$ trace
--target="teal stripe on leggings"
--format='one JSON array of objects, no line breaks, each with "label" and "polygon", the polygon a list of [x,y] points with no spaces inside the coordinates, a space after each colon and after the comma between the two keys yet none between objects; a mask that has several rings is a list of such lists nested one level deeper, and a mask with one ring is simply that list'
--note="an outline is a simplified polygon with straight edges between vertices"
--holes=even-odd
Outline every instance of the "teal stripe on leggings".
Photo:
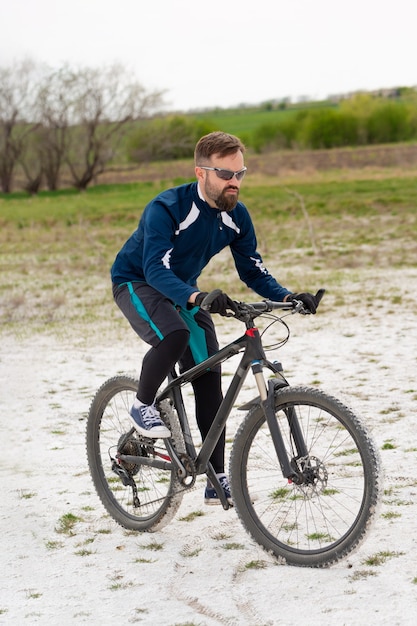
[{"label": "teal stripe on leggings", "polygon": [[196,365],[208,358],[208,353],[205,332],[198,324],[195,319],[195,315],[199,311],[199,307],[193,307],[190,311],[181,307],[179,311],[180,315],[187,325],[190,331],[189,344],[194,361]]},{"label": "teal stripe on leggings", "polygon": [[159,329],[154,323],[148,314],[140,299],[134,291],[132,283],[128,282],[127,284],[131,298],[131,300],[136,310],[142,319],[148,322],[160,340],[164,339],[163,335]]}]

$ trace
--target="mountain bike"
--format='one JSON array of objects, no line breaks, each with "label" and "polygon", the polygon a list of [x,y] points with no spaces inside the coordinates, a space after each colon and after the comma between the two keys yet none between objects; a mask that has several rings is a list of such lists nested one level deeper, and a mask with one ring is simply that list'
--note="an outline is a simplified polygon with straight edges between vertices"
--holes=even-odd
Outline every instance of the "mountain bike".
[{"label": "mountain bike", "polygon": [[[252,370],[257,396],[237,407],[245,413],[235,435],[230,451],[229,476],[233,504],[243,525],[252,538],[281,561],[296,566],[323,567],[339,561],[359,546],[376,516],[382,488],[379,453],[363,421],[339,400],[316,388],[290,385],[279,362],[268,361],[264,344],[266,331],[275,323],[281,324],[285,336],[273,348],[279,348],[289,340],[290,330],[284,318],[294,313],[307,313],[300,301],[276,302],[265,300],[253,303],[237,302],[233,317],[247,326],[245,333],[199,364],[181,373],[174,368],[155,400],[162,418],[170,430],[172,437],[156,440],[141,436],[131,425],[128,415],[138,387],[138,380],[122,375],[111,378],[100,387],[92,401],[87,422],[87,453],[90,471],[97,493],[110,516],[123,527],[136,531],[156,531],[164,527],[177,512],[184,494],[193,487],[198,476],[205,473],[217,491],[224,509],[230,508],[209,459],[232,411],[248,373]],[[187,413],[182,388],[210,369],[238,355],[242,355],[207,436],[197,447],[194,442]],[[216,290],[206,297],[201,306],[209,310],[211,301],[220,291]],[[267,327],[262,333],[254,323],[257,317],[266,318]]]}]

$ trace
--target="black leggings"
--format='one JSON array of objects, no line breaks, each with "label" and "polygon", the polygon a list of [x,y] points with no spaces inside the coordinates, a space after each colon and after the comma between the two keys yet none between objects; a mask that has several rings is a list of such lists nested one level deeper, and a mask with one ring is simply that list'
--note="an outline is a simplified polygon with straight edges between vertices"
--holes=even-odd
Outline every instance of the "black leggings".
[{"label": "black leggings", "polygon": [[[220,404],[223,398],[221,386],[221,373],[209,371],[197,379],[192,383],[196,402],[196,420],[203,440],[204,440],[210,428]],[[216,473],[224,473],[225,430],[223,430],[219,440],[210,458],[210,461]]]},{"label": "black leggings", "polygon": [[153,403],[157,392],[160,386],[175,364],[180,358],[188,345],[189,331],[185,330],[177,330],[167,335],[156,347],[152,347],[145,355],[142,362],[142,370],[140,376],[137,397],[141,402],[149,405]]},{"label": "black leggings", "polygon": [[[140,376],[137,396],[140,401],[146,404],[152,404],[159,387],[168,375],[175,363],[179,361],[188,344],[189,332],[185,330],[176,330],[165,337],[156,347],[152,347],[145,355]],[[221,387],[221,372],[208,371],[192,383],[195,397],[197,425],[204,440],[209,430],[223,397]],[[216,473],[224,473],[225,432],[224,429],[210,459]]]}]

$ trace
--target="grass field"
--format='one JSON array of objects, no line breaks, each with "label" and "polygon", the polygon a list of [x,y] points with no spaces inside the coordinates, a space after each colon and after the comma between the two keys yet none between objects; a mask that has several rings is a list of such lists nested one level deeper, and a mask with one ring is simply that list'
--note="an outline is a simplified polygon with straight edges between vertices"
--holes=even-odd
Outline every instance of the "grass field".
[{"label": "grass field", "polygon": [[240,110],[221,110],[198,114],[193,115],[196,119],[207,120],[215,124],[217,128],[226,132],[240,136],[246,136],[264,124],[274,124],[288,117],[295,115],[298,110],[267,110],[263,111],[257,110],[252,113],[245,109]]},{"label": "grass field", "polygon": [[336,107],[337,105],[330,102],[321,102],[311,103],[293,105],[288,108],[257,108],[219,109],[206,112],[191,114],[192,118],[209,121],[215,123],[218,128],[226,132],[240,136],[247,136],[264,124],[275,124],[287,118],[295,115],[301,110],[310,110],[314,108],[331,107]]},{"label": "grass field", "polygon": [[[336,304],[343,299],[343,280],[358,282],[358,291],[370,292],[373,284],[361,285],[360,269],[415,267],[417,262],[417,188],[413,170],[406,172],[397,168],[367,170],[362,169],[345,172],[298,172],[278,179],[256,174],[247,176],[240,196],[250,209],[257,231],[259,249],[267,266],[282,283],[294,290],[327,286],[329,302]],[[110,294],[109,269],[117,251],[136,226],[143,207],[161,189],[184,180],[163,179],[154,181],[96,186],[82,193],[72,191],[44,192],[35,197],[16,194],[0,198],[0,266],[2,274],[0,293],[0,318],[2,329],[23,332],[29,325],[33,328],[48,325],[82,324],[101,318],[112,323],[117,316]],[[231,255],[225,250],[204,272],[199,284],[206,290],[218,286],[230,292],[233,297],[240,298],[247,289],[236,280]]]}]

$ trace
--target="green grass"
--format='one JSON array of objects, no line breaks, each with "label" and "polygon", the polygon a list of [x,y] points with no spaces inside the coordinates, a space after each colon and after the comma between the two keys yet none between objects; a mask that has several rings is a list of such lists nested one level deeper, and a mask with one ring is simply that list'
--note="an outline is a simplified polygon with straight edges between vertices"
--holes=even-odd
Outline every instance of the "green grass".
[{"label": "green grass", "polygon": [[155,195],[165,187],[160,183],[129,183],[131,184],[98,185],[81,192],[71,189],[66,189],[55,192],[43,191],[34,197],[18,192],[10,194],[0,194],[0,227],[12,224],[20,230],[38,225],[48,229],[54,228],[58,224],[70,226],[82,223],[94,224],[104,219],[106,224],[116,224],[123,225],[127,223],[137,221],[140,210]]},{"label": "green grass", "polygon": [[228,110],[214,110],[207,113],[193,114],[192,117],[201,120],[206,120],[214,124],[218,130],[239,136],[243,136],[251,133],[256,129],[265,124],[274,124],[281,121],[286,118],[295,114],[298,110],[267,110],[233,109]]},{"label": "green grass", "polygon": [[222,131],[243,137],[251,133],[256,129],[265,124],[274,124],[294,115],[302,109],[307,110],[314,108],[327,107],[327,108],[335,106],[327,102],[310,103],[294,105],[286,109],[273,109],[254,107],[235,108],[210,110],[210,111],[190,115],[190,117],[200,120],[206,120],[214,123],[217,129]]},{"label": "green grass", "polygon": [[71,513],[62,515],[58,522],[58,526],[55,529],[57,533],[66,534],[70,536],[75,534],[73,530],[77,523],[83,521],[81,518]]},{"label": "green grass", "polygon": [[363,561],[363,564],[369,566],[379,566],[385,563],[389,559],[403,555],[403,553],[388,551],[381,551],[369,557]]},{"label": "green grass", "polygon": [[[376,247],[387,242],[406,241],[410,249],[406,258],[404,250],[400,259],[393,259],[396,264],[415,263],[415,242],[417,238],[417,216],[415,212],[417,201],[417,187],[413,178],[332,182],[299,183],[288,186],[280,184],[257,184],[248,178],[248,183],[242,188],[241,197],[251,211],[263,253],[278,252],[284,247],[311,248],[311,236],[306,219],[307,212],[314,232],[317,246],[323,254],[337,249],[337,255],[348,256],[360,246]],[[80,193],[69,190],[56,193],[44,192],[33,198],[15,194],[0,199],[0,218],[2,253],[22,251],[25,242],[37,241],[37,259],[40,263],[47,262],[51,253],[71,249],[73,262],[77,260],[77,254],[83,254],[82,246],[74,248],[74,240],[78,239],[80,230],[84,232],[84,242],[105,253],[111,248],[112,254],[136,226],[144,206],[165,186],[160,183],[132,183],[124,185],[101,185]]]},{"label": "green grass", "polygon": [[261,560],[253,560],[245,564],[245,566],[244,566],[246,570],[257,569],[265,569],[267,566],[266,562]]},{"label": "green grass", "polygon": [[[109,271],[117,251],[136,227],[144,206],[159,192],[174,181],[160,181],[96,186],[84,192],[66,190],[54,193],[44,191],[34,198],[18,193],[0,197],[0,269],[3,278],[0,288],[0,322],[3,330],[19,328],[22,333],[29,322],[41,329],[62,327],[71,322],[90,327],[103,320],[110,325],[121,320],[111,298]],[[249,207],[256,229],[259,249],[266,265],[281,282],[294,290],[324,286],[334,294],[334,306],[344,306],[343,282],[348,271],[350,283],[358,281],[358,295],[362,288],[361,269],[415,267],[417,263],[417,188],[414,177],[401,177],[388,170],[385,175],[364,177],[363,172],[328,176],[327,172],[311,176],[302,174],[287,180],[258,174],[247,175],[240,197]],[[235,270],[231,255],[226,252],[211,262],[199,282],[207,290],[217,287],[227,290],[237,299],[247,292],[246,287],[235,279]],[[394,289],[390,294],[393,299],[400,293]]]}]

